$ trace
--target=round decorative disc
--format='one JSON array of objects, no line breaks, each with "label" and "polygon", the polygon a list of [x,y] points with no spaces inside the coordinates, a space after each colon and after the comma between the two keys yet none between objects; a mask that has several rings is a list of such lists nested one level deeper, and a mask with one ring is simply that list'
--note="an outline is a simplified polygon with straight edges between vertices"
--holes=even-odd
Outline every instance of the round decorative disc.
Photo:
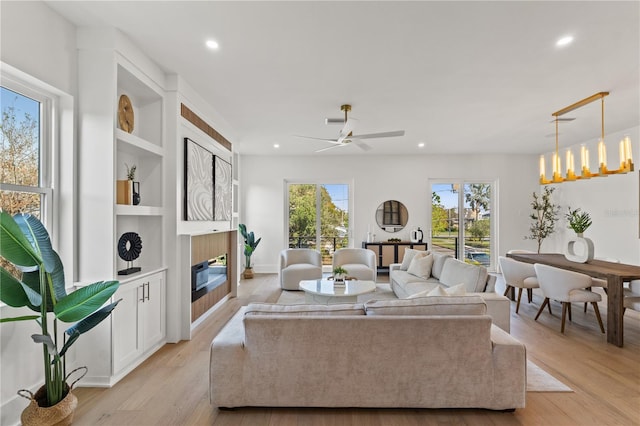
[{"label": "round decorative disc", "polygon": [[126,261],[133,261],[139,257],[142,249],[142,242],[140,237],[137,233],[133,232],[126,232],[119,239],[117,247],[120,258]]},{"label": "round decorative disc", "polygon": [[130,100],[127,95],[122,94],[119,99],[118,112],[118,118],[119,124],[121,129],[129,133],[131,133],[134,129],[134,114],[133,107]]}]

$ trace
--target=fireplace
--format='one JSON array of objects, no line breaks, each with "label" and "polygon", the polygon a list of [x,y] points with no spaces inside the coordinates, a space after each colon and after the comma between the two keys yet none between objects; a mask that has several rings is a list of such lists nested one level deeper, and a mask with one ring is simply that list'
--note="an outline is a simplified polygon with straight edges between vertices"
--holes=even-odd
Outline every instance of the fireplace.
[{"label": "fireplace", "polygon": [[215,258],[195,264],[191,266],[191,301],[194,302],[227,282],[228,278],[227,259],[227,255],[225,254]]}]

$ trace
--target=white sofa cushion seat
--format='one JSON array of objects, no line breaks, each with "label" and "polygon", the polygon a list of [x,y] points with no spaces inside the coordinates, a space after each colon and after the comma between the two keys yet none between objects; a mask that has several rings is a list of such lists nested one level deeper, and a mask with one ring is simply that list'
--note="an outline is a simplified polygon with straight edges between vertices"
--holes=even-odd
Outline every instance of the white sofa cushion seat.
[{"label": "white sofa cushion seat", "polygon": [[422,297],[410,299],[388,300],[379,301],[375,300],[367,301],[364,305],[366,315],[485,315],[487,312],[487,307],[483,299],[479,296],[474,295],[472,296],[440,296]]},{"label": "white sofa cushion seat", "polygon": [[250,303],[247,307],[244,314],[245,316],[256,315],[284,315],[307,316],[358,315],[365,315],[363,304],[341,304],[323,305],[307,304],[285,305],[266,303]]},{"label": "white sofa cushion seat", "polygon": [[374,281],[372,274],[372,269],[366,265],[360,264],[345,264],[341,266],[347,271],[347,276],[360,280]]}]

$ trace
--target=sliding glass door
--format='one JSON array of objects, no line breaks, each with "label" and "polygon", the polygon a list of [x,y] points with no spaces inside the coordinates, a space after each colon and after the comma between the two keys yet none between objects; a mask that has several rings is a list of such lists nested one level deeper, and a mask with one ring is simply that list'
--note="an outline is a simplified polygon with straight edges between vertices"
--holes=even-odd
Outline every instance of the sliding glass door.
[{"label": "sliding glass door", "polygon": [[323,184],[289,183],[287,192],[288,198],[288,248],[312,248],[320,251],[323,259],[323,265],[331,265],[333,253],[336,249],[349,246],[350,229],[349,224],[349,184]]},{"label": "sliding glass door", "polygon": [[491,213],[494,209],[494,184],[485,182],[435,182],[431,183],[431,236],[430,247],[435,251],[448,253],[468,263],[483,265],[492,270],[495,263],[492,253],[494,253],[494,225]]}]

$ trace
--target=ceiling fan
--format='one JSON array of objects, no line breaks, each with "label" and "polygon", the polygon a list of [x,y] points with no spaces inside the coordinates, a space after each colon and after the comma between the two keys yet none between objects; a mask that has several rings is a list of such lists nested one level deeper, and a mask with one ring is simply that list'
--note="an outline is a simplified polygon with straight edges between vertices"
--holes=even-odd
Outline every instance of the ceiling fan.
[{"label": "ceiling fan", "polygon": [[[351,105],[345,104],[340,108],[344,113],[344,125],[337,139],[332,139],[303,136],[299,136],[305,138],[324,141],[332,144],[332,146],[320,149],[314,152],[320,152],[335,148],[348,146],[352,143],[365,151],[373,149],[368,145],[360,140],[364,139],[383,138],[388,137],[403,136],[405,132],[402,130],[378,133],[354,135],[353,130],[358,121],[348,117],[348,112],[351,111]],[[336,119],[327,119],[326,123],[340,121]]]}]

